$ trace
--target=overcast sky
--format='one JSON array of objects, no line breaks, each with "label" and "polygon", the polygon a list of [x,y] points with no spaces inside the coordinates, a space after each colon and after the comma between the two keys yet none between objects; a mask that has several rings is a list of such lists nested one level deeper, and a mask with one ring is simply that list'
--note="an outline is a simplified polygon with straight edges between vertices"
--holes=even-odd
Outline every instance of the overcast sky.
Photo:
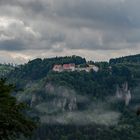
[{"label": "overcast sky", "polygon": [[135,54],[140,53],[140,0],[0,0],[0,63],[6,62],[21,63],[27,62],[29,60],[39,57],[44,58],[56,56],[73,55],[79,55],[87,58],[92,60],[99,61],[107,60],[112,57],[116,57],[124,55]]}]

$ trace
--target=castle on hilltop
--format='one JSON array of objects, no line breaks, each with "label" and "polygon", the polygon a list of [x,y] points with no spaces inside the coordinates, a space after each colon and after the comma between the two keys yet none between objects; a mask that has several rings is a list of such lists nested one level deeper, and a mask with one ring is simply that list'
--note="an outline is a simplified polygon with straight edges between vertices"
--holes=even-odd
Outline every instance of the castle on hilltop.
[{"label": "castle on hilltop", "polygon": [[71,72],[74,71],[80,71],[78,72],[83,71],[90,72],[92,70],[96,72],[98,72],[99,69],[100,68],[94,65],[88,65],[84,67],[80,67],[80,65],[76,65],[73,63],[68,63],[70,64],[65,64],[61,65],[61,64],[54,65],[52,70],[56,72],[60,72],[67,71]]}]

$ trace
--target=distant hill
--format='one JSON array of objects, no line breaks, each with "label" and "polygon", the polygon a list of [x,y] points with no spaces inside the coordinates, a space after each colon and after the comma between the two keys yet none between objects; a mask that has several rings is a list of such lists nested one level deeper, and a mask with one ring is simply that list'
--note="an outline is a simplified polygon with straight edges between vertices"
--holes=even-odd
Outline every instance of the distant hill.
[{"label": "distant hill", "polygon": [[140,63],[140,54],[135,55],[125,56],[123,57],[110,59],[109,63],[111,64],[122,63]]},{"label": "distant hill", "polygon": [[140,79],[140,54],[135,55],[125,56],[123,57],[110,59],[109,64],[111,65],[120,66],[124,66],[128,68],[132,73],[134,78],[138,80]]}]

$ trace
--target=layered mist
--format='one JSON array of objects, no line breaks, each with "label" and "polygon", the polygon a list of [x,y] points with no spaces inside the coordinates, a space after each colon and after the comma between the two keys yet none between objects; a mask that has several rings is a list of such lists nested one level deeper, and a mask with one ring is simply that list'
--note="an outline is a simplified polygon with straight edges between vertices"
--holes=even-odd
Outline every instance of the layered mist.
[{"label": "layered mist", "polygon": [[117,124],[121,115],[122,114],[118,111],[113,109],[111,105],[112,103],[112,98],[114,98],[114,102],[118,101],[117,100],[116,96],[112,97],[107,97],[105,101],[101,100],[95,101],[92,97],[88,96],[84,96],[79,94],[74,90],[63,86],[58,86],[50,84],[52,83],[47,83],[44,87],[43,92],[41,93],[24,93],[17,95],[18,99],[18,100],[27,102],[39,118],[42,124],[51,124],[72,125],[92,125],[96,124],[109,126]]}]

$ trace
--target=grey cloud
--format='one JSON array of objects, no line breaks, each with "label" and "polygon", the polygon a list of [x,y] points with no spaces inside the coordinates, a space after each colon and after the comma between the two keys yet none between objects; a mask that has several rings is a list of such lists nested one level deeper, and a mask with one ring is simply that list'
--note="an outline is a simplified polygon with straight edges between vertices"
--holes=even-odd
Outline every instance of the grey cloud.
[{"label": "grey cloud", "polygon": [[[73,0],[69,1],[63,0],[12,0],[0,0],[0,19],[3,18],[7,21],[1,21],[0,25],[0,50],[14,50],[12,51],[21,50],[51,50],[58,53],[64,49],[68,50],[81,50],[79,49],[86,50],[120,50],[128,48],[137,48],[140,43],[140,17],[139,12],[140,6],[140,1],[138,0],[86,0]],[[9,24],[7,28],[2,27],[1,23]],[[11,24],[3,22],[11,22]],[[10,20],[13,19],[13,21]]]},{"label": "grey cloud", "polygon": [[25,49],[24,46],[21,41],[17,40],[8,40],[0,42],[0,49],[3,50],[13,51],[16,50],[21,50]]},{"label": "grey cloud", "polygon": [[123,9],[121,1],[109,1],[109,2],[105,0],[96,1],[90,0],[84,1],[86,0],[76,1],[73,0],[71,1],[60,0],[60,2],[54,2],[54,10],[56,13],[57,14],[62,16],[77,17],[84,18],[85,20],[87,19],[100,20],[107,23],[112,22],[116,24],[117,23],[121,23],[126,22],[127,24],[127,17],[125,17],[124,13],[122,7]]}]

